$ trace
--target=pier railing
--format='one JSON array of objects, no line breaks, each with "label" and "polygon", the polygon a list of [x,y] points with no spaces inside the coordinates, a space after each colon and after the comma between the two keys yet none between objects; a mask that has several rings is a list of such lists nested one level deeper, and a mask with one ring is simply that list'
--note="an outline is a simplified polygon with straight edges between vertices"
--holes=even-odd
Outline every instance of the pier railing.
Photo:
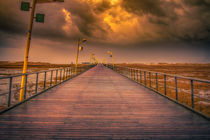
[{"label": "pier railing", "polygon": [[139,69],[127,67],[115,66],[109,65],[108,67],[132,80],[133,80],[142,85],[152,90],[161,95],[166,97],[171,100],[199,114],[208,119],[210,119],[210,81],[206,80],[199,79],[180,76],[163,73],[150,71]]},{"label": "pier railing", "polygon": [[[78,75],[94,66],[95,65],[89,65],[85,66],[82,66],[77,68],[77,75],[75,72],[75,68],[73,67],[68,67],[57,69],[42,71],[24,74],[20,74],[18,75],[0,77],[0,113],[7,111],[7,110],[16,106],[28,100],[45,91],[62,83]],[[24,90],[24,100],[21,102],[19,102],[19,98],[21,87],[21,79],[23,75],[27,76],[26,77],[25,85]]]}]

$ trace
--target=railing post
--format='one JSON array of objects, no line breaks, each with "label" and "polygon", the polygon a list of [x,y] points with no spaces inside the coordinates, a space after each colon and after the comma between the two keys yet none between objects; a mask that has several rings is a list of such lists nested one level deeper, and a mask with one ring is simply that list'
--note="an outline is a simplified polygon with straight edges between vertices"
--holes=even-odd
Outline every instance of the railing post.
[{"label": "railing post", "polygon": [[177,77],[175,75],[175,87],[176,99],[178,102],[178,95],[177,82]]},{"label": "railing post", "polygon": [[69,76],[69,80],[71,77],[71,70],[72,70],[70,66]]},{"label": "railing post", "polygon": [[164,85],[165,93],[165,97],[167,95],[166,84],[166,75],[164,73]]},{"label": "railing post", "polygon": [[51,70],[51,74],[50,83],[50,88],[52,85],[52,80],[53,74],[53,70]]},{"label": "railing post", "polygon": [[67,66],[66,70],[67,68],[66,75],[66,81],[68,78],[68,74],[69,68]]},{"label": "railing post", "polygon": [[191,80],[191,95],[192,107],[194,110],[194,87],[193,80]]},{"label": "railing post", "polygon": [[27,87],[27,81],[28,75],[26,73],[25,77],[25,81],[24,94],[24,99],[26,99]]},{"label": "railing post", "polygon": [[136,70],[132,69],[132,79],[135,80],[134,77],[135,79],[135,71]]},{"label": "railing post", "polygon": [[12,86],[12,77],[10,77],[9,82],[9,88],[8,101],[8,106],[9,108],[11,104],[11,100]]},{"label": "railing post", "polygon": [[35,90],[35,94],[37,94],[38,86],[38,77],[39,73],[36,73],[36,83]]},{"label": "railing post", "polygon": [[70,73],[69,75],[70,69],[68,66],[67,77],[66,79],[69,79]]},{"label": "railing post", "polygon": [[139,70],[137,70],[137,83],[139,83]]},{"label": "railing post", "polygon": [[134,81],[135,76],[134,78],[135,75],[135,72],[133,68],[132,70],[132,78]]},{"label": "railing post", "polygon": [[60,79],[59,83],[61,83],[62,77],[62,69],[60,69]]},{"label": "railing post", "polygon": [[133,68],[132,71],[132,80],[134,80],[135,72]]},{"label": "railing post", "polygon": [[156,91],[158,91],[158,73],[156,73]]},{"label": "railing post", "polygon": [[71,78],[70,77],[70,69],[72,68],[69,67],[68,75],[67,79]]},{"label": "railing post", "polygon": [[64,67],[63,76],[63,82],[65,79],[65,71],[66,71]]},{"label": "railing post", "polygon": [[65,75],[64,73],[65,78],[64,79],[66,80],[68,69],[69,68],[65,68]]},{"label": "railing post", "polygon": [[131,71],[131,78],[129,79],[132,79],[132,68]]},{"label": "railing post", "polygon": [[46,72],[44,72],[44,85],[43,89],[45,90],[46,86]]},{"label": "railing post", "polygon": [[131,67],[131,79],[133,79],[133,69]]},{"label": "railing post", "polygon": [[68,78],[68,74],[69,68],[67,66],[66,77],[66,81]]},{"label": "railing post", "polygon": [[151,72],[149,72],[150,85],[150,89],[151,87]]},{"label": "railing post", "polygon": [[135,81],[137,81],[137,70],[135,68]]},{"label": "railing post", "polygon": [[56,75],[55,84],[57,84],[57,81],[58,69],[56,69]]},{"label": "railing post", "polygon": [[147,87],[146,82],[146,71],[144,71],[144,79],[145,87]]},{"label": "railing post", "polygon": [[130,72],[128,67],[127,70],[127,76],[129,79]]},{"label": "railing post", "polygon": [[142,71],[140,69],[140,83],[142,83]]}]

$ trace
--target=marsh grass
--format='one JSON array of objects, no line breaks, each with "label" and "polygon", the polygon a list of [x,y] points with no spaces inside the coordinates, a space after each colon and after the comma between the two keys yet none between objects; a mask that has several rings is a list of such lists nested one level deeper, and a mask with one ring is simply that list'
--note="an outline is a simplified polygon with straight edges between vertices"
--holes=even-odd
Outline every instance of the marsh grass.
[{"label": "marsh grass", "polygon": [[[176,100],[185,105],[189,107],[192,107],[192,97],[191,80],[183,78],[177,77],[177,93],[176,90],[176,85],[175,78],[174,76],[166,75],[165,81],[164,78],[164,74],[158,74],[157,77],[158,80],[156,80],[156,73],[150,72],[152,73],[146,72],[144,72],[145,69],[140,72],[141,71],[138,72],[133,70],[132,73],[127,69],[121,70],[121,68],[116,67],[119,66],[123,66],[124,68],[125,64],[119,65],[119,64],[115,67],[115,71],[116,71],[145,86],[159,92],[160,94],[165,95],[174,100]],[[210,84],[205,82],[193,81],[194,103],[194,109],[210,117]],[[148,70],[150,70],[155,71],[158,67],[158,71],[164,72],[168,72],[168,74],[173,74],[178,73],[174,71],[178,70],[180,74],[182,69],[183,71],[183,75],[187,76],[188,75],[192,75],[191,73],[187,73],[192,71],[195,75],[191,77],[193,77],[197,78],[206,77],[205,79],[208,79],[208,75],[204,75],[210,73],[210,69],[208,70],[205,68],[210,66],[208,65],[201,65],[201,69],[198,69],[198,64],[197,66],[196,64],[194,69],[193,67],[194,65],[190,65],[189,67],[183,66],[185,68],[182,68],[179,64],[176,69],[175,66],[167,66],[167,64],[164,68],[161,64],[161,66],[155,66],[153,70],[151,66],[143,66],[143,68],[148,68]],[[132,68],[138,68],[138,69],[142,67],[142,63],[140,66],[136,65],[130,65],[126,66]],[[167,67],[172,67],[174,68],[173,73],[171,70],[167,71]],[[160,71],[162,67],[163,71]],[[204,70],[202,74],[202,69]],[[190,66],[190,71],[189,69]],[[166,85],[165,83],[166,80]]]}]

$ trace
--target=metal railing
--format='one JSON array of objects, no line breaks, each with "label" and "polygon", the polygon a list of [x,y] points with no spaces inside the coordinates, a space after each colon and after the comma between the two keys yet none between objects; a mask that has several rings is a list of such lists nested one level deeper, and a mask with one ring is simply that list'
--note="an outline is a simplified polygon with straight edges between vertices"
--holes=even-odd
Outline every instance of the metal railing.
[{"label": "metal railing", "polygon": [[124,76],[128,77],[129,79],[133,80],[142,85],[152,90],[185,107],[199,114],[208,119],[210,119],[210,81],[206,80],[199,79],[186,77],[182,76],[173,75],[159,72],[156,72],[139,69],[127,67],[116,66],[113,68],[110,64],[108,67],[119,73]]},{"label": "metal railing", "polygon": [[[77,69],[77,74],[75,74],[75,68],[73,67],[69,67],[44,71],[22,74],[17,75],[0,77],[0,113],[2,113],[8,110],[9,109],[14,107],[45,91],[62,83],[78,75],[94,66],[95,65],[87,65],[89,66],[85,66],[79,67]],[[21,88],[21,79],[24,74],[26,77],[24,91],[24,100],[21,102],[19,102],[19,96]]]}]

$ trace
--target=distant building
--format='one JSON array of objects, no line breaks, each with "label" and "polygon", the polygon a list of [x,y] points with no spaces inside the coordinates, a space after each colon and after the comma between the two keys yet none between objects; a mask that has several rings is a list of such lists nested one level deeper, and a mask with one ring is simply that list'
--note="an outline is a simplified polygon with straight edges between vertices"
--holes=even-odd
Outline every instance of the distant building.
[{"label": "distant building", "polygon": [[82,64],[90,64],[90,62],[82,62]]}]

